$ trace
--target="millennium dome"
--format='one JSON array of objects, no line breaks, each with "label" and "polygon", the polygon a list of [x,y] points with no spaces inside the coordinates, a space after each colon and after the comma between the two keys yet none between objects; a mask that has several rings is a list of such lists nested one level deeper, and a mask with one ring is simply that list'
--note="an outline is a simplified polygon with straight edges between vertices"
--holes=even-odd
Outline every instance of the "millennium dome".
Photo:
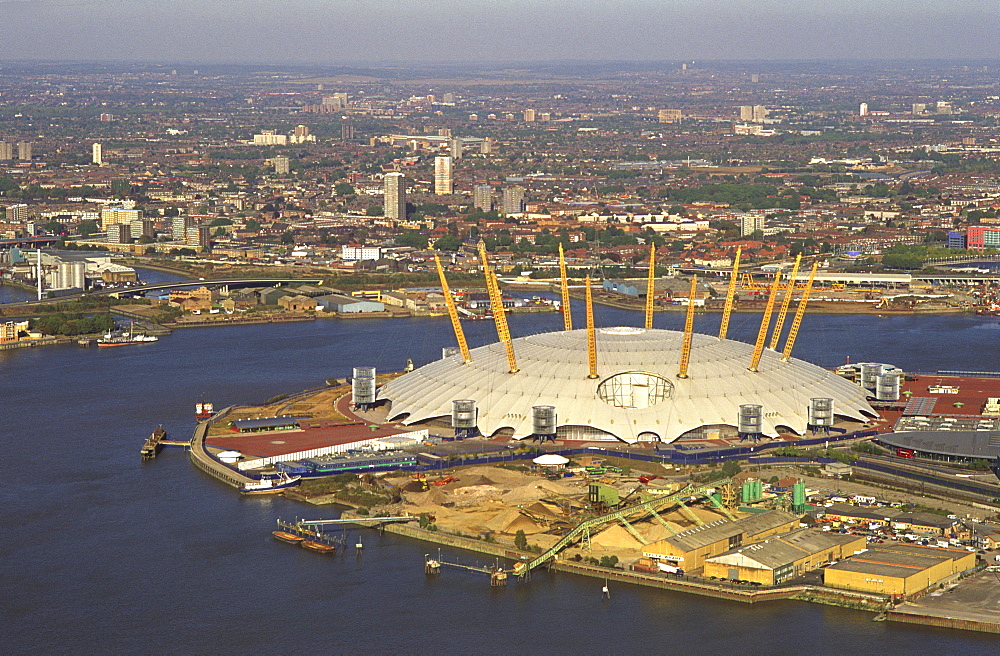
[{"label": "millennium dome", "polygon": [[677,377],[684,333],[670,330],[615,327],[596,330],[597,376],[591,379],[586,330],[557,331],[512,339],[518,370],[511,374],[503,342],[472,349],[468,364],[458,355],[446,357],[411,371],[379,388],[378,399],[391,401],[389,418],[409,425],[452,416],[453,400],[475,400],[478,430],[487,437],[502,432],[518,439],[533,435],[533,406],[554,407],[559,440],[673,441],[695,430],[738,425],[741,404],[760,404],[762,434],[775,436],[779,425],[800,434],[807,431],[811,398],[832,398],[835,416],[864,422],[876,415],[860,386],[817,366],[791,357],[786,363],[778,352],[765,349],[755,372],[748,371],[754,348],[746,343],[693,333],[686,379]]}]

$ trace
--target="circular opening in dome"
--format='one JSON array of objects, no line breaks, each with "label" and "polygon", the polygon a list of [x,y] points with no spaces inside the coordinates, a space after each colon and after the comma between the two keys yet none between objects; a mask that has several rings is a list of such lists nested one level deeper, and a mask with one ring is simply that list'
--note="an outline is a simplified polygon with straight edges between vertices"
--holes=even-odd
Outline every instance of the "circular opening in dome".
[{"label": "circular opening in dome", "polygon": [[634,335],[641,334],[647,331],[643,328],[619,326],[620,327],[610,327],[597,329],[599,333],[612,335]]},{"label": "circular opening in dome", "polygon": [[617,407],[637,409],[646,408],[657,404],[670,397],[674,388],[672,383],[667,379],[658,375],[641,372],[623,372],[612,376],[601,382],[598,386],[597,392],[600,399],[610,405]]}]

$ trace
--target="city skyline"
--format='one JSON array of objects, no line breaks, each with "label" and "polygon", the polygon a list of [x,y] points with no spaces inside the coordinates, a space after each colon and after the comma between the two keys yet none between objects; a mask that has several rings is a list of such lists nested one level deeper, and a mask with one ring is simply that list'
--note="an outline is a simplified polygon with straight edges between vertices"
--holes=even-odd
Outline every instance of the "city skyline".
[{"label": "city skyline", "polygon": [[[923,0],[854,2],[847,0],[785,2],[762,0],[752,5],[725,0],[706,6],[685,0],[660,1],[630,0],[612,5],[558,0],[523,2],[392,0],[385,1],[295,0],[279,5],[253,0],[208,3],[201,0],[180,0],[166,13],[161,4],[141,0],[124,5],[97,0],[70,3],[54,0],[0,0],[6,29],[0,60],[40,60],[319,63],[394,61],[471,61],[763,59],[767,60],[840,59],[853,60],[995,58],[1000,30],[1000,11],[995,4],[974,0],[956,8]],[[114,33],[114,38],[93,38]]]}]

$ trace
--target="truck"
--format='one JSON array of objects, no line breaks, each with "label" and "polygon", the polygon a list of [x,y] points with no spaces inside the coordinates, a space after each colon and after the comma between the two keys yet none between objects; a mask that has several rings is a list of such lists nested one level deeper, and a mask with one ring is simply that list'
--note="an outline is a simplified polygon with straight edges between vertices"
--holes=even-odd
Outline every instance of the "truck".
[{"label": "truck", "polygon": [[662,573],[665,573],[677,575],[682,575],[683,571],[681,568],[671,564],[662,562],[658,562],[657,565],[658,570]]}]

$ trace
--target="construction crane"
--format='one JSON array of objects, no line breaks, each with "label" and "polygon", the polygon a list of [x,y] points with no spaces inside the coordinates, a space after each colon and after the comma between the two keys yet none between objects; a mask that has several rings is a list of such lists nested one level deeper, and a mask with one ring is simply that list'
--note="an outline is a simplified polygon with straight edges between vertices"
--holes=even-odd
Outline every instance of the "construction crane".
[{"label": "construction crane", "polygon": [[518,369],[514,350],[506,319],[505,311],[496,277],[489,266],[486,248],[484,241],[480,240],[478,247],[483,267],[492,310],[499,338],[504,345],[509,366],[509,373],[517,373]]},{"label": "construction crane", "polygon": [[740,263],[742,247],[738,247],[734,260],[729,287],[723,311],[719,334],[719,339],[725,339],[727,334],[731,314],[734,303]]},{"label": "construction crane", "polygon": [[585,282],[586,296],[586,315],[587,335],[588,357],[589,370],[588,379],[594,379],[598,378],[597,369],[596,337],[594,323],[594,317],[590,276],[588,275]]},{"label": "construction crane", "polygon": [[801,260],[801,252],[797,256],[786,287],[784,296],[770,341],[769,348],[776,351],[786,316],[795,287],[796,280]]},{"label": "construction crane", "polygon": [[645,324],[644,326],[646,330],[652,329],[653,325],[653,319],[655,287],[655,244],[650,244],[649,267],[647,283],[645,310]]},{"label": "construction crane", "polygon": [[762,355],[770,321],[773,310],[778,288],[780,287],[780,282],[781,276],[780,272],[776,272],[774,279],[771,285],[767,303],[764,312],[761,325],[758,334],[750,366],[748,368],[749,371],[756,372]]},{"label": "construction crane", "polygon": [[697,275],[695,274],[692,278],[688,301],[681,353],[677,377],[683,379],[688,377],[687,371],[689,363],[693,330],[693,321],[694,315],[695,299],[697,292]]},{"label": "construction crane", "polygon": [[456,307],[442,266],[439,257],[435,254],[434,259],[449,315],[455,335],[464,363],[471,363],[471,356],[461,323],[459,319]]},{"label": "construction crane", "polygon": [[561,285],[562,308],[564,323],[564,330],[568,331],[572,331],[572,318],[570,304],[570,299],[567,272],[563,246],[560,241],[559,248],[559,262]]},{"label": "construction crane", "polygon": [[799,303],[783,349],[782,361],[787,362],[790,358],[793,347],[805,312],[812,286],[818,267],[818,261],[813,264],[809,278]]}]

